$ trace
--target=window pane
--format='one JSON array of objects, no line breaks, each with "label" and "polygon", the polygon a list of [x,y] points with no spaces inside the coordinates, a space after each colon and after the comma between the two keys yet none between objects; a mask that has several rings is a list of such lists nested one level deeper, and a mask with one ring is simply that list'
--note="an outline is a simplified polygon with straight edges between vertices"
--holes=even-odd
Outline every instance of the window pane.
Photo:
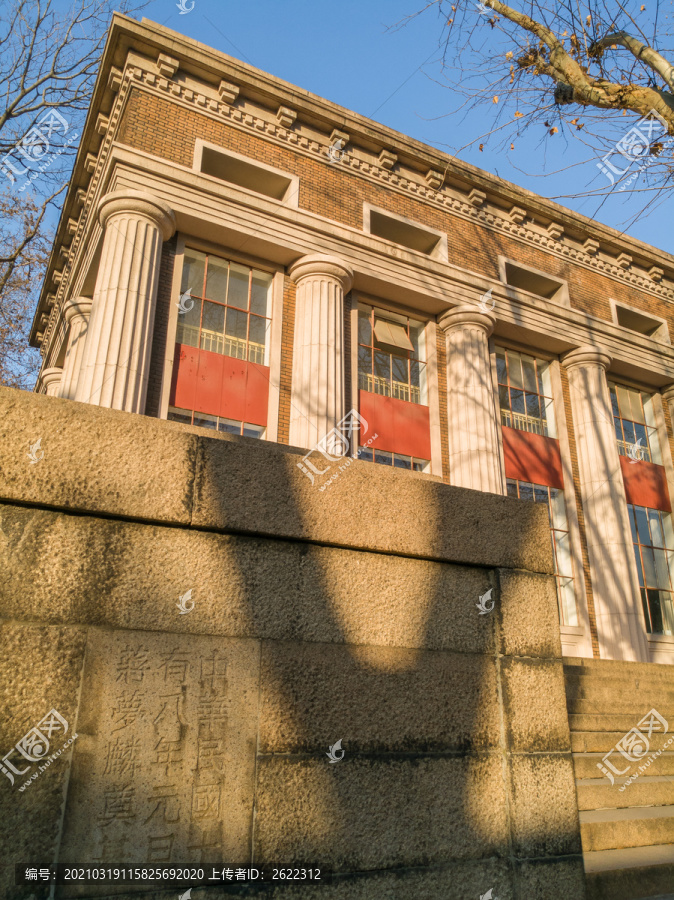
[{"label": "window pane", "polygon": [[414,325],[410,322],[409,327],[410,338],[414,349],[412,355],[415,358],[425,362],[425,326],[421,324],[419,325]]},{"label": "window pane", "polygon": [[535,364],[533,358],[523,355],[522,358],[523,380],[523,386],[526,391],[537,393],[538,389]]},{"label": "window pane", "polygon": [[510,410],[509,390],[506,385],[500,384],[499,387],[499,401],[501,409]]},{"label": "window pane", "polygon": [[413,467],[414,471],[419,472],[430,472],[430,461],[424,460],[413,460]]},{"label": "window pane", "polygon": [[227,290],[227,280],[228,262],[224,260],[220,260],[210,256],[208,263],[206,289],[206,296],[210,299],[217,300],[221,302],[225,302]]},{"label": "window pane", "polygon": [[541,413],[538,394],[525,393],[525,400],[527,413],[530,417],[537,418],[541,418]]},{"label": "window pane", "polygon": [[674,634],[674,606],[671,593],[660,592],[661,607],[663,623],[663,634],[671,635]]},{"label": "window pane", "polygon": [[507,351],[508,369],[510,385],[516,388],[523,388],[520,355],[512,351]]},{"label": "window pane", "polygon": [[252,438],[261,439],[264,437],[265,429],[263,426],[260,426],[247,423],[243,425],[243,436]]},{"label": "window pane", "polygon": [[519,390],[510,389],[511,408],[514,413],[523,414],[525,413],[524,397],[524,393]]},{"label": "window pane", "polygon": [[240,421],[221,418],[220,417],[218,425],[218,431],[228,433],[239,435],[241,434],[241,427],[242,423]]},{"label": "window pane", "polygon": [[392,377],[393,381],[405,383],[403,384],[408,385],[408,361],[397,356],[392,356]]},{"label": "window pane", "polygon": [[412,469],[412,462],[411,458],[406,456],[401,456],[395,453],[394,458],[394,467],[410,470]]},{"label": "window pane", "polygon": [[375,450],[374,454],[375,462],[392,466],[392,453],[385,451]]},{"label": "window pane", "polygon": [[622,421],[618,418],[614,418],[614,425],[616,434],[616,438],[618,442],[623,442],[624,438],[622,427]]},{"label": "window pane", "polygon": [[250,308],[252,312],[259,315],[271,317],[272,275],[253,270]]},{"label": "window pane", "polygon": [[534,500],[534,496],[533,487],[531,484],[520,482],[519,485],[519,495],[520,499],[532,501]]},{"label": "window pane", "polygon": [[563,492],[559,489],[550,489],[550,508],[552,524],[553,528],[564,530],[568,530],[567,517],[566,517],[564,497]]},{"label": "window pane", "polygon": [[227,304],[242,309],[248,309],[248,301],[250,270],[246,267],[232,263],[230,266],[229,285],[227,296]]},{"label": "window pane", "polygon": [[640,423],[645,424],[645,420],[642,407],[640,392],[630,390],[629,392],[631,408],[631,412],[629,416],[633,421]]},{"label": "window pane", "polygon": [[192,294],[201,297],[203,290],[203,286],[205,259],[205,254],[192,250],[186,249],[184,259],[181,287],[181,294],[185,292],[188,288],[191,288]]},{"label": "window pane", "polygon": [[666,551],[659,549],[655,549],[653,552],[656,571],[656,581],[655,586],[664,589],[670,589],[669,578],[669,572],[666,555]]},{"label": "window pane", "polygon": [[664,633],[664,623],[661,606],[661,592],[656,590],[647,590],[648,596],[650,615],[653,633],[661,634]]},{"label": "window pane", "polygon": [[544,504],[547,506],[549,502],[548,488],[543,486],[533,485],[534,492],[534,496],[535,502]]},{"label": "window pane", "polygon": [[189,411],[171,407],[169,406],[167,418],[170,421],[180,422],[184,424],[191,424],[192,418],[192,413]]},{"label": "window pane", "polygon": [[224,353],[223,338],[225,309],[223,306],[205,301],[204,305],[201,335],[201,348],[211,352]]},{"label": "window pane", "polygon": [[[359,346],[358,351],[358,370],[360,374],[365,374],[370,375],[372,371],[372,350],[367,347]],[[370,387],[364,389],[369,390],[373,389]]]},{"label": "window pane", "polygon": [[672,518],[671,514],[662,511],[661,518],[663,528],[664,540],[664,546],[670,549],[674,550],[674,532],[672,524]]},{"label": "window pane", "polygon": [[370,319],[370,315],[362,310],[358,314],[358,337],[359,343],[370,345],[372,342],[372,331]]},{"label": "window pane", "polygon": [[646,586],[650,588],[655,588],[659,587],[657,579],[657,575],[655,566],[655,562],[652,550],[646,547],[642,547],[641,549],[644,572],[645,582]]},{"label": "window pane", "polygon": [[503,350],[497,348],[496,353],[496,361],[499,384],[507,384],[507,372],[506,367],[505,354]]},{"label": "window pane", "polygon": [[627,389],[616,384],[616,391],[618,402],[620,416],[624,418],[631,419],[631,407],[629,393]]},{"label": "window pane", "polygon": [[560,604],[562,611],[562,623],[569,626],[578,626],[578,620],[575,599],[575,595],[573,579],[569,578],[561,578],[559,581],[559,594]]},{"label": "window pane", "polygon": [[245,342],[248,318],[247,314],[235,309],[227,308],[226,319],[226,325],[225,332],[227,336]]},{"label": "window pane", "polygon": [[662,531],[659,513],[657,510],[649,509],[648,514],[652,546],[660,548],[665,547],[664,538]]},{"label": "window pane", "polygon": [[178,315],[178,319],[176,335],[176,342],[190,346],[197,347],[199,344],[199,333],[202,301],[196,299],[192,308],[186,312]]},{"label": "window pane", "polygon": [[626,420],[622,420],[623,431],[624,435],[624,440],[629,443],[635,443],[636,439],[635,432],[635,428],[634,424],[630,421]]},{"label": "window pane", "polygon": [[634,507],[638,533],[640,543],[646,545],[650,545],[650,535],[648,527],[648,522],[646,510],[641,507]]},{"label": "window pane", "polygon": [[518,485],[516,481],[511,479],[507,479],[507,495],[514,498],[518,498]]},{"label": "window pane", "polygon": [[620,414],[617,397],[615,385],[611,384],[609,386],[612,408],[614,417],[619,417]]},{"label": "window pane", "polygon": [[[377,349],[374,354],[374,373],[376,377],[384,379],[387,381],[390,380],[390,372],[391,358],[390,354],[385,353]],[[383,393],[383,391],[379,391],[378,392]]]},{"label": "window pane", "polygon": [[265,349],[267,345],[267,338],[270,320],[250,315],[250,322],[248,357],[249,361],[262,365],[265,364]]},{"label": "window pane", "polygon": [[358,458],[364,460],[369,461],[373,461],[373,451],[371,448],[361,447],[358,450]]},{"label": "window pane", "polygon": [[561,532],[554,532],[555,538],[556,551],[558,570],[559,575],[573,576],[573,571],[571,555],[569,533]]},{"label": "window pane", "polygon": [[193,425],[206,428],[213,430],[217,430],[217,417],[215,416],[195,412]]}]

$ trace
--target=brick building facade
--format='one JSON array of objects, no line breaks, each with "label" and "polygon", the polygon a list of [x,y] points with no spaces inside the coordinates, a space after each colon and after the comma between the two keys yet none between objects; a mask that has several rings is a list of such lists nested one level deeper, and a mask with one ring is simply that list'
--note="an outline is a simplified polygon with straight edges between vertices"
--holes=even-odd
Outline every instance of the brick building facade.
[{"label": "brick building facade", "polygon": [[[671,519],[674,383],[674,258],[156,24],[114,17],[30,339],[44,354],[37,392],[310,449],[320,443],[331,458],[342,433],[346,453],[460,486],[532,499],[549,507],[564,652],[571,656],[674,663],[674,530]],[[320,452],[307,457],[307,475],[321,485]]]}]

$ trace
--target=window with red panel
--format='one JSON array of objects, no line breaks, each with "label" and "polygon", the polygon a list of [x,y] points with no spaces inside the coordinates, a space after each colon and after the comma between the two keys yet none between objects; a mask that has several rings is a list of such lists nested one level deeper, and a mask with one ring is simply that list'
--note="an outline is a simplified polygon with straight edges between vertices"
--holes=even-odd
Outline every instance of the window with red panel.
[{"label": "window with red panel", "polygon": [[176,339],[176,347],[168,418],[217,430],[263,438],[267,422],[272,282],[272,274],[219,257],[188,249],[185,253]]},{"label": "window with red panel", "polygon": [[360,438],[368,438],[359,451],[359,457],[383,464],[419,471],[430,471],[430,423],[428,406],[425,337],[425,324],[403,316],[370,307],[360,307],[358,315],[358,365],[359,411],[369,425]]}]

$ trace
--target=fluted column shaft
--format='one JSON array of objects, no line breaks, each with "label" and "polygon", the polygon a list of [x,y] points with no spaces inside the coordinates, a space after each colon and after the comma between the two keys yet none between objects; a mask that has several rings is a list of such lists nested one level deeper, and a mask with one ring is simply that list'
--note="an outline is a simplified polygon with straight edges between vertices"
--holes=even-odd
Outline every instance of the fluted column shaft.
[{"label": "fluted column shaft", "polygon": [[58,396],[63,370],[59,367],[49,367],[51,368],[44,369],[41,374],[41,380],[42,384],[45,388],[45,392],[47,396]]},{"label": "fluted column shaft", "polygon": [[600,654],[603,659],[648,661],[647,642],[630,526],[606,374],[611,357],[595,348],[585,346],[564,356],[563,363],[568,372],[572,413],[576,438],[581,491]]},{"label": "fluted column shaft", "polygon": [[102,251],[85,345],[84,357],[76,391],[75,400],[114,409],[143,413],[145,407],[162,242],[168,240],[175,231],[175,219],[171,207],[149,194],[133,191],[120,191],[106,195],[99,204],[99,218],[105,230]]},{"label": "fluted column shaft", "polygon": [[344,301],[344,297],[352,285],[352,270],[337,258],[317,254],[305,257],[291,267],[290,276],[297,284],[289,438],[291,445],[310,449],[333,429],[345,415]]},{"label": "fluted column shaft", "polygon": [[89,318],[92,306],[92,300],[82,297],[75,300],[69,300],[64,309],[64,317],[69,326],[66,353],[60,387],[59,397],[69,399],[75,399],[77,384],[84,356],[84,351]]},{"label": "fluted column shaft", "polygon": [[439,323],[447,335],[447,375],[449,440],[449,476],[451,484],[486,492],[505,494],[505,475],[502,467],[498,432],[498,421],[488,341],[495,323],[494,315],[466,304],[457,307],[444,315]]}]

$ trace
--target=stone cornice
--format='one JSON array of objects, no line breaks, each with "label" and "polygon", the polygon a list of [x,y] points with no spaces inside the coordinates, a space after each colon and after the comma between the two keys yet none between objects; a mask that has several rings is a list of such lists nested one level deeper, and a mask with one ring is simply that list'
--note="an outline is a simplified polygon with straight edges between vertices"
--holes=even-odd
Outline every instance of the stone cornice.
[{"label": "stone cornice", "polygon": [[[336,125],[350,135],[350,147],[339,163],[353,173],[500,232],[663,299],[674,300],[674,289],[658,280],[661,272],[674,273],[674,259],[667,254],[567,209],[414,140],[150,21],[138,22],[115,13],[58,230],[31,336],[34,343],[47,294],[51,291],[61,245],[66,233],[72,234],[83,197],[95,186],[132,82],[242,129],[255,131],[266,140],[292,146],[297,152],[326,160],[330,139]],[[240,105],[242,99],[263,104],[262,115],[248,113],[222,100],[219,90],[224,80],[240,92],[229,99]],[[538,221],[513,222],[507,211],[515,204],[525,205]],[[298,115],[289,129],[278,119],[278,112],[282,105]],[[643,261],[643,274],[623,268],[626,257]],[[202,83],[200,90],[175,81],[176,73]],[[312,139],[301,133],[314,127],[324,132],[321,139]],[[128,56],[146,56],[145,66],[127,64]],[[613,251],[610,255],[596,251],[597,238]],[[58,303],[43,338],[51,333]],[[63,277],[57,289],[62,298],[67,278]],[[439,183],[434,174],[443,174],[444,186],[428,187]],[[65,268],[73,266],[71,251]],[[475,203],[478,194],[488,199]],[[85,199],[82,219],[88,213]],[[409,178],[399,174],[408,168]],[[286,125],[291,117],[281,116]]]}]

